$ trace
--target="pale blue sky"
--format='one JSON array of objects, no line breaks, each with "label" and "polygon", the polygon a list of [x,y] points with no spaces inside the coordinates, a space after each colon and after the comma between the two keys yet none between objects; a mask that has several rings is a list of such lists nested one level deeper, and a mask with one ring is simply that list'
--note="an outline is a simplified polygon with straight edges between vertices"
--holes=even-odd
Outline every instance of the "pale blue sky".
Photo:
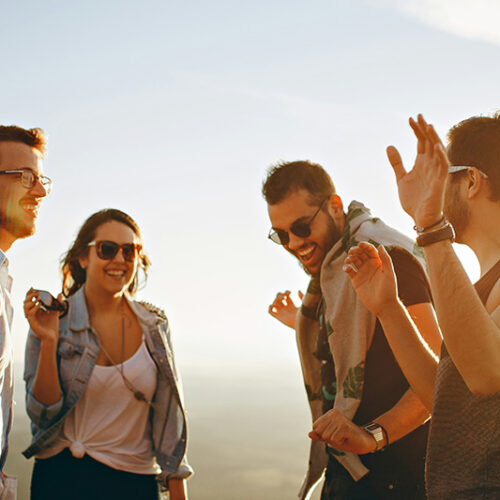
[{"label": "pale blue sky", "polygon": [[[385,146],[394,142],[410,164],[415,146],[406,119],[421,110],[441,134],[462,118],[499,109],[499,39],[495,34],[495,2],[356,0],[348,2],[316,1],[144,1],[122,1],[32,1],[0,3],[0,43],[3,49],[0,82],[0,123],[44,127],[50,138],[45,173],[54,179],[54,190],[42,207],[36,236],[16,244],[9,254],[15,283],[17,355],[22,355],[26,325],[20,309],[24,294],[29,285],[59,291],[58,261],[88,214],[109,206],[125,209],[140,223],[153,264],[149,284],[140,296],[166,309],[172,324],[180,363],[186,371],[211,366],[229,370],[234,364],[253,366],[296,361],[294,337],[266,313],[277,290],[303,288],[308,280],[290,256],[267,240],[269,224],[260,189],[267,165],[278,160],[309,159],[325,164],[345,202],[355,198],[365,202],[378,216],[411,235],[411,223],[399,207],[392,173],[385,158]],[[466,265],[473,276],[478,270],[470,258]]]}]

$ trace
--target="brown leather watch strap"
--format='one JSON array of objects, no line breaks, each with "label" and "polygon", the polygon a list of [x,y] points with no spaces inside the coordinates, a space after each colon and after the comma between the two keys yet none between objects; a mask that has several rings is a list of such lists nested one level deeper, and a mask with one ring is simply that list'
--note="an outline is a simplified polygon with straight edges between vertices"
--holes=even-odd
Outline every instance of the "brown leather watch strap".
[{"label": "brown leather watch strap", "polygon": [[451,224],[448,221],[446,224],[438,229],[433,231],[427,232],[421,234],[417,237],[416,242],[418,246],[423,247],[442,241],[446,240],[450,240],[453,242],[455,238],[455,233]]}]

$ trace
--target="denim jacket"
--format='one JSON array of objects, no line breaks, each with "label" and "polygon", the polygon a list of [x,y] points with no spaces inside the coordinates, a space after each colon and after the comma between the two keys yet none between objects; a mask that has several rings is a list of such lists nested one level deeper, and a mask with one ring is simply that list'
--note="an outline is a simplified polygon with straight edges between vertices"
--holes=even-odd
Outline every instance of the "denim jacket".
[{"label": "denim jacket", "polygon": [[[57,357],[62,395],[58,401],[51,405],[44,405],[33,396],[33,386],[40,350],[40,341],[31,329],[27,341],[25,358],[26,408],[30,418],[33,438],[31,445],[22,453],[29,458],[51,444],[62,431],[65,419],[71,409],[75,406],[85,389],[99,354],[97,334],[90,324],[83,287],[68,299],[69,305],[68,314],[60,319]],[[162,471],[160,480],[165,487],[169,479],[187,478],[193,472],[185,457],[187,444],[187,420],[183,405],[182,386],[175,364],[168,321],[162,310],[148,304],[128,299],[129,305],[136,315],[144,333],[147,348],[157,367],[157,385],[150,412],[153,447],[157,461]]]}]

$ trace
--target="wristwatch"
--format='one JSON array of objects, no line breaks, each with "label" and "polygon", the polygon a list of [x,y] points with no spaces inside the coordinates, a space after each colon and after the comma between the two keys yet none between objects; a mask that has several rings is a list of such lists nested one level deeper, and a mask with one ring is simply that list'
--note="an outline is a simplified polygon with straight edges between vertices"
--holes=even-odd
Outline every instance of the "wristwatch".
[{"label": "wristwatch", "polygon": [[372,435],[376,442],[376,449],[373,451],[376,452],[382,450],[388,443],[387,434],[384,428],[380,425],[374,422],[373,422],[363,426],[363,429]]}]

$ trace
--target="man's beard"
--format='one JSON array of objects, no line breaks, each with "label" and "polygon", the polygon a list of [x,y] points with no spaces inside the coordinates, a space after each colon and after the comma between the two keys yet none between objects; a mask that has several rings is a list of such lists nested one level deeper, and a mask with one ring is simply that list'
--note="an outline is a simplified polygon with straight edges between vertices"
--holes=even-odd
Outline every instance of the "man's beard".
[{"label": "man's beard", "polygon": [[463,235],[469,224],[471,213],[470,215],[470,210],[465,201],[461,197],[459,193],[459,183],[450,183],[447,188],[445,195],[444,213],[447,219],[452,225],[456,235],[455,240],[459,243],[463,243]]},{"label": "man's beard", "polygon": [[21,217],[14,215],[7,215],[4,213],[0,213],[0,227],[1,227],[12,235],[17,239],[25,238],[30,236],[35,233],[35,225],[26,223]]},{"label": "man's beard", "polygon": [[[325,244],[323,260],[331,249],[335,244],[342,236],[342,233],[335,223],[332,217],[327,213],[328,235],[329,237]],[[313,275],[302,262],[297,256],[298,264],[307,275],[311,276]]]}]

